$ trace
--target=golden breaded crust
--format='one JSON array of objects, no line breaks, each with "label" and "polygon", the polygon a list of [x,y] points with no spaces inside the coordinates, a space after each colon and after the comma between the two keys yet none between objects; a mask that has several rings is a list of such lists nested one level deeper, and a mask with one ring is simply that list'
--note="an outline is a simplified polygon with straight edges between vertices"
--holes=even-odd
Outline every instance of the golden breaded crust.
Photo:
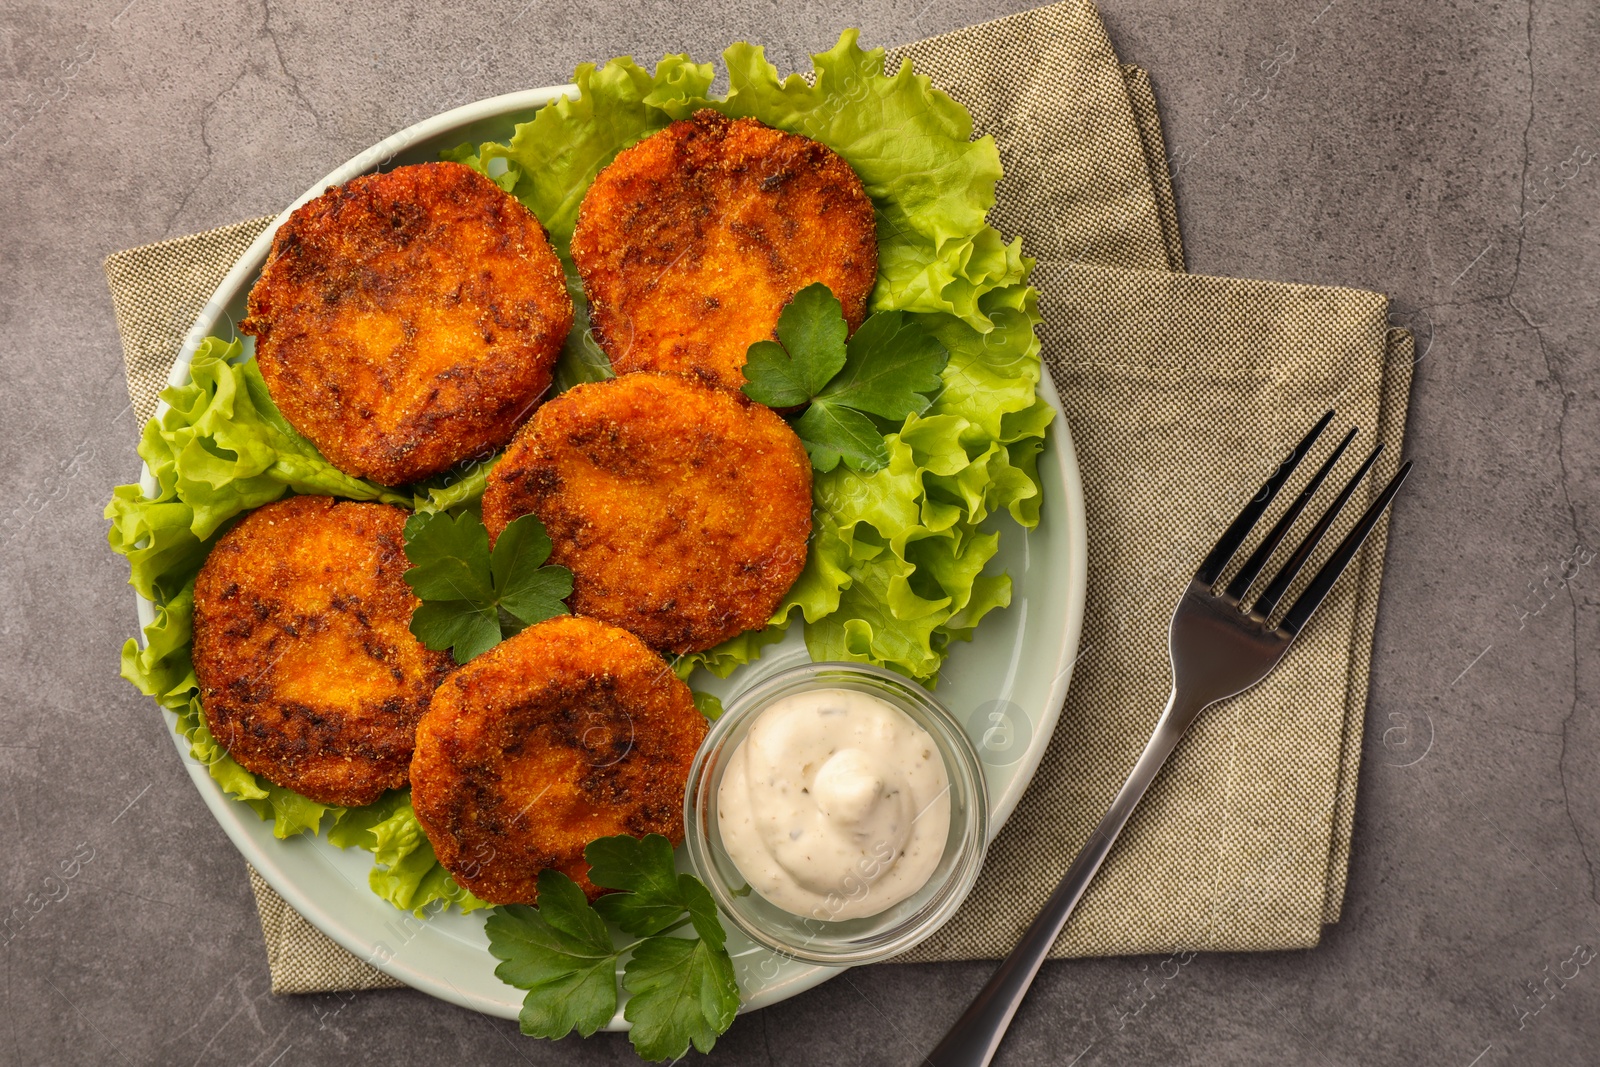
[{"label": "golden breaded crust", "polygon": [[749,118],[734,120],[704,109],[625,150],[595,178],[582,203],[570,248],[588,297],[596,335],[619,374],[650,369],[694,374],[734,390],[741,386],[748,346],[773,335],[781,309],[801,287],[824,281],[840,301],[852,331],[864,318],[878,268],[874,209],[853,169],[828,147],[807,138],[775,130]]},{"label": "golden breaded crust", "polygon": [[416,723],[454,664],[448,653],[429,651],[409,631],[410,618],[418,601],[401,577],[408,568],[402,531],[409,513],[391,505],[338,501],[326,496],[296,496],[255,509],[217,542],[199,572],[194,591],[193,658],[204,712],[212,735],[241,766],[271,781],[326,805],[361,806],[406,783]]},{"label": "golden breaded crust", "polygon": [[744,631],[764,626],[803,568],[811,526],[811,463],[797,435],[775,412],[734,393],[671,374],[638,373],[575,387],[541,407],[490,473],[482,511],[491,539],[521,514],[538,514],[553,542],[551,561],[573,570],[572,610],[630,629],[656,649],[685,652],[707,649]]},{"label": "golden breaded crust", "polygon": [[476,896],[497,904],[537,902],[537,873],[549,867],[571,876],[593,900],[601,891],[589,882],[582,849],[597,837],[659,833],[678,843],[683,838],[683,804],[689,766],[708,728],[686,685],[634,635],[593,619],[562,615],[530,627],[470,661],[441,685],[419,726],[411,771],[413,806],[442,866]]},{"label": "golden breaded crust", "polygon": [[256,356],[269,391],[286,418],[340,470],[388,485],[408,483],[503,446],[550,386],[553,365],[572,324],[573,309],[561,266],[539,222],[523,205],[482,175],[458,163],[428,163],[356,178],[299,207],[276,234],[265,266],[249,297],[249,316],[239,328],[256,336]]}]

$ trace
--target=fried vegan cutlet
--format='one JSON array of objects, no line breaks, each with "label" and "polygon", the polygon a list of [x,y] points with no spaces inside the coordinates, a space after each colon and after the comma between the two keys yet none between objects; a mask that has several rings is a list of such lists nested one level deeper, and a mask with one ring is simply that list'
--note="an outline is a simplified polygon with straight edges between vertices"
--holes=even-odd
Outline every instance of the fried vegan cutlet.
[{"label": "fried vegan cutlet", "polygon": [[774,411],[730,391],[672,374],[637,373],[573,388],[541,407],[490,473],[482,513],[492,539],[515,517],[536,513],[553,541],[551,560],[573,571],[572,610],[629,629],[654,648],[681,653],[706,649],[744,631],[764,626],[804,566],[811,527],[811,463],[796,433]]},{"label": "fried vegan cutlet", "polygon": [[583,847],[604,835],[660,833],[678,844],[683,838],[683,801],[689,767],[707,728],[687,686],[635,635],[593,619],[563,615],[531,626],[470,661],[443,683],[420,724],[411,768],[412,800],[419,821],[440,862],[472,893],[495,904],[537,902],[536,875],[548,867],[569,875],[594,899],[601,891],[589,882]]},{"label": "fried vegan cutlet", "polygon": [[776,130],[748,117],[734,120],[704,109],[625,150],[595,178],[582,203],[570,248],[588,296],[595,333],[619,374],[643,369],[691,373],[734,390],[741,387],[748,346],[773,335],[782,307],[805,285],[823,281],[841,302],[851,331],[863,321],[878,269],[874,209],[853,169],[831,149],[810,139]]},{"label": "fried vegan cutlet", "polygon": [[350,807],[372,803],[386,790],[406,784],[417,722],[436,689],[455,664],[448,653],[427,650],[408,629],[417,600],[401,576],[408,569],[403,532],[408,512],[385,504],[337,501],[326,496],[296,496],[264,506],[250,513],[215,544],[199,573],[194,589],[193,656],[203,710],[212,736],[242,767],[320,803]]},{"label": "fried vegan cutlet", "polygon": [[277,233],[240,330],[256,336],[256,358],[273,399],[289,422],[342,471],[389,485],[406,484],[498,448],[508,441],[550,385],[553,366],[572,323],[573,309],[561,266],[539,222],[523,205],[484,176],[456,162],[419,164],[355,178],[298,208]]}]

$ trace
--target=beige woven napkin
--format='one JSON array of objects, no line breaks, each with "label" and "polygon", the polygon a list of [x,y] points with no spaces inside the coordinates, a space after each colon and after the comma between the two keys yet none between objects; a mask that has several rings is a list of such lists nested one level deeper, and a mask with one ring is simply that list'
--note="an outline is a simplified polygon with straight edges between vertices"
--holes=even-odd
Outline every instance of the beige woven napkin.
[{"label": "beige woven napkin", "polygon": [[[1088,515],[1089,584],[1080,656],[1056,733],[1024,801],[995,842],[973,895],[950,923],[906,960],[992,957],[1013,944],[1110,803],[1154,727],[1168,693],[1167,622],[1188,579],[1220,532],[1323,411],[1337,408],[1340,428],[1364,428],[1330,480],[1339,485],[1378,439],[1389,454],[1348,505],[1347,527],[1397,465],[1411,368],[1410,335],[1388,328],[1385,297],[1352,290],[1043,262],[1034,273],[1045,315],[1042,338],[1079,458]],[[1244,951],[1316,945],[1323,923],[1336,920],[1343,893],[1384,532],[1381,525],[1282,665],[1263,685],[1202,715],[1136,813],[1052,952],[1057,957],[1165,952],[1181,948]],[[1331,432],[1312,458],[1320,462],[1338,436]],[[1317,464],[1310,462],[1288,489],[1295,492]],[[1299,537],[1291,536],[1276,557],[1280,562]]]},{"label": "beige woven napkin", "polygon": [[[1090,3],[1070,0],[893,50],[889,66],[905,57],[974,112],[978,132],[995,135],[1006,170],[992,220],[1040,261],[1045,353],[1065,404],[1084,479],[1090,518],[1090,584],[1082,655],[1055,738],[1028,794],[993,848],[978,888],[948,927],[905,959],[981,958],[1002,955],[1080,845],[1146,738],[1166,695],[1165,622],[1185,575],[1242,500],[1237,497],[1329,402],[1398,448],[1409,384],[1409,339],[1384,327],[1384,299],[1369,293],[1182,276],[1183,255],[1153,90],[1143,70],[1120,65]],[[1309,946],[1342,899],[1382,544],[1382,529],[1271,685],[1205,717],[1146,802],[1055,950],[1057,955],[1113,954],[1176,948],[1258,949]],[[141,419],[151,414],[183,333],[212,289],[270,216],[114,255],[106,265],[125,349],[130,393]],[[397,984],[342,950],[292,910],[252,871],[276,992],[311,992]]]}]

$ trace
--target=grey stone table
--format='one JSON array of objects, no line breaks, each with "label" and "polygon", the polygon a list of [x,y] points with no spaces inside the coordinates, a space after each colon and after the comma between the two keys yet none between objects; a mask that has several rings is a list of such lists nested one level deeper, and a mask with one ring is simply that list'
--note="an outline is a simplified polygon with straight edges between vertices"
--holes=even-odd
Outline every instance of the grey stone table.
[{"label": "grey stone table", "polygon": [[[1112,959],[1047,965],[1002,1054],[1001,1063],[1579,1064],[1600,1062],[1600,965],[1570,975],[1577,946],[1600,945],[1600,721],[1600,564],[1584,563],[1600,539],[1600,124],[1600,18],[1590,0],[1488,5],[1388,0],[1244,0],[1226,14],[1196,0],[1106,0],[1104,17],[1120,54],[1153,74],[1170,151],[1186,160],[1175,182],[1191,270],[1383,289],[1420,337],[1408,441],[1419,470],[1396,508],[1376,651],[1346,916],[1313,952],[1199,957],[1137,1015],[1128,1016],[1154,960]],[[94,850],[64,898],[33,915],[0,950],[0,1062],[122,1064],[613,1063],[632,1059],[619,1035],[549,1044],[521,1038],[514,1027],[408,991],[273,998],[244,867],[194,791],[152,706],[116,677],[116,655],[133,623],[124,562],[107,551],[100,512],[111,486],[135,475],[134,435],[101,260],[108,252],[278,209],[341,160],[420,117],[511,89],[563,82],[578,61],[689,50],[704,58],[747,36],[791,68],[854,23],[868,44],[897,44],[1026,6],[941,0],[579,5],[498,0],[447,13],[436,5],[211,0],[0,0],[0,96],[8,102],[0,212],[0,915],[44,890],[43,880],[82,848]],[[710,1059],[737,1064],[914,1064],[982,982],[989,966],[971,963],[860,970],[739,1022]]]}]

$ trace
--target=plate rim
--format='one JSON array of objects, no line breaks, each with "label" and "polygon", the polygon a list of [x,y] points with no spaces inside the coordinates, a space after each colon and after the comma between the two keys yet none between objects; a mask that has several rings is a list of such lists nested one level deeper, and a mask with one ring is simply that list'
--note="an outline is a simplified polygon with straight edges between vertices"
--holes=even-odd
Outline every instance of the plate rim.
[{"label": "plate rim", "polygon": [[[295,210],[327,189],[383,164],[419,142],[469,124],[543,106],[566,96],[577,97],[577,87],[569,83],[501,94],[449,109],[399,130],[345,161],[295,199],[248,245],[196,315],[167,378],[168,387],[186,384],[193,355],[221,318],[233,295],[261,268],[276,232]],[[1087,520],[1080,471],[1068,422],[1050,371],[1041,359],[1038,392],[1057,414],[1049,427],[1061,466],[1063,524],[1068,544],[1067,619],[1056,661],[1059,667],[1029,746],[1010,781],[993,804],[990,815],[990,843],[1009,819],[1034,777],[1053,736],[1075,668],[1084,617],[1087,575]],[[423,972],[365,942],[299,888],[273,855],[246,832],[242,820],[244,805],[223,793],[204,766],[188,756],[186,740],[175,731],[176,713],[163,708],[174,745],[208,809],[243,858],[294,909],[331,940],[371,966],[421,992],[471,1010],[504,1018],[516,1018],[515,1013],[459,990],[448,978]],[[739,1007],[742,1014],[786,1000],[846,970],[813,965],[780,984],[766,987]],[[144,627],[156,618],[154,604],[135,591],[140,643],[145,644]],[[147,497],[158,488],[147,464],[141,463],[140,485]],[[627,1029],[619,1011],[607,1030]],[[154,418],[171,409],[165,400],[160,400]]]}]

